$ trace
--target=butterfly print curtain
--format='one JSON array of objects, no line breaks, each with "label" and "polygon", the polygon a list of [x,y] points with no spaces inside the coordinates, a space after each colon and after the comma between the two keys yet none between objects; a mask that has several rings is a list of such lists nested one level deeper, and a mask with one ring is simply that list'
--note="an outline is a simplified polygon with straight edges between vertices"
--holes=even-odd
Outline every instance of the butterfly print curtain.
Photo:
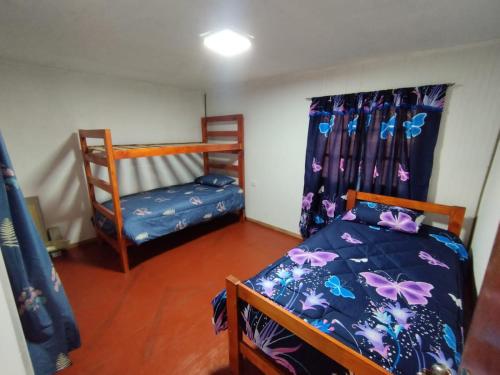
[{"label": "butterfly print curtain", "polygon": [[5,263],[10,283],[27,343],[35,374],[51,374],[72,364],[66,354],[71,350],[80,346],[80,337],[73,313],[58,275],[53,266],[44,244],[35,227],[26,205],[11,163],[2,135],[0,133],[0,165],[1,169],[0,184],[0,247]]},{"label": "butterfly print curtain", "polygon": [[352,94],[318,97],[312,99],[309,116],[309,126],[306,156],[304,186],[300,224],[301,234],[306,238],[333,220],[345,207],[345,195],[348,189],[426,201],[433,162],[434,149],[436,145],[447,85],[432,85]]}]

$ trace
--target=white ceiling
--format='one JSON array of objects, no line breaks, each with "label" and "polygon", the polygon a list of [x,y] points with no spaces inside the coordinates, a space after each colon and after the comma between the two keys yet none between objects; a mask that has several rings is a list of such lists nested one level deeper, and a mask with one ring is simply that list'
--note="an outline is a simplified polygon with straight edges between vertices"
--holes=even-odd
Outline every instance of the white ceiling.
[{"label": "white ceiling", "polygon": [[[500,38],[500,0],[494,0],[232,0],[0,0],[0,57],[52,66],[117,75],[193,88],[204,88],[217,83],[248,81],[292,72],[319,69],[360,58],[367,58],[411,51],[446,47]],[[217,56],[203,47],[199,33],[227,28],[254,35],[254,45],[249,53],[229,59]]]}]

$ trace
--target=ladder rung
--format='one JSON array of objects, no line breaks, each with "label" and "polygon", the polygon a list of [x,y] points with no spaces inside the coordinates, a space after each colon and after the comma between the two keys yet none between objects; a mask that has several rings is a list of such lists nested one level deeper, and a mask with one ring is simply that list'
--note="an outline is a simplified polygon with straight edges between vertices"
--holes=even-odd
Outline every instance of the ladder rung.
[{"label": "ladder rung", "polygon": [[81,129],[79,132],[80,137],[85,138],[96,138],[103,139],[105,138],[106,130],[104,129],[94,129],[86,130]]},{"label": "ladder rung", "polygon": [[108,165],[107,158],[102,156],[90,153],[86,154],[84,154],[84,159],[89,162],[91,162],[95,164],[99,164],[99,165],[107,167]]},{"label": "ladder rung", "polygon": [[221,122],[238,121],[243,119],[243,116],[240,114],[236,115],[229,115],[217,116],[205,117],[204,119],[207,123],[214,122]]},{"label": "ladder rung", "polygon": [[119,248],[118,243],[114,238],[110,236],[99,228],[95,227],[95,229],[98,235],[99,236],[105,240],[112,248],[112,249],[118,253],[119,253]]},{"label": "ladder rung", "polygon": [[99,203],[95,201],[93,203],[94,208],[97,210],[110,220],[115,221],[115,214],[110,210],[104,206]]},{"label": "ladder rung", "polygon": [[209,164],[209,168],[217,169],[226,170],[238,171],[238,166],[229,164],[220,163],[216,163],[210,162]]},{"label": "ladder rung", "polygon": [[207,134],[208,137],[236,137],[238,136],[238,132],[236,131],[208,131]]},{"label": "ladder rung", "polygon": [[108,193],[112,194],[112,186],[107,182],[101,179],[93,177],[94,176],[87,176],[87,179],[89,183],[102,189],[103,190],[107,191]]}]

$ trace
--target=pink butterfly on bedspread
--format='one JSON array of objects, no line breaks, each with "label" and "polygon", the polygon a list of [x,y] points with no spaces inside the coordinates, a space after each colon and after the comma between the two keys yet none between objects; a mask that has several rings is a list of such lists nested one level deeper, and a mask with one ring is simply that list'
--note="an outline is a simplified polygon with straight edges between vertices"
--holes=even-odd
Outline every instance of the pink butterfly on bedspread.
[{"label": "pink butterfly on bedspread", "polygon": [[392,281],[378,274],[371,272],[361,272],[360,275],[364,277],[368,285],[376,288],[376,292],[381,296],[396,301],[399,294],[403,296],[410,305],[425,305],[429,302],[426,297],[432,297],[430,292],[434,287],[430,284],[425,282],[405,281],[402,282]]},{"label": "pink butterfly on bedspread", "polygon": [[430,265],[438,266],[449,269],[449,266],[442,262],[438,260],[433,257],[428,253],[424,251],[420,251],[419,254],[419,258],[420,258],[427,261]]},{"label": "pink butterfly on bedspread", "polygon": [[362,244],[363,242],[359,240],[352,237],[349,233],[346,232],[342,234],[341,237],[343,239],[347,242],[353,244]]},{"label": "pink butterfly on bedspread", "polygon": [[311,262],[311,266],[317,266],[321,267],[326,265],[328,262],[332,261],[338,257],[338,254],[331,252],[319,251],[311,252],[307,252],[299,248],[294,248],[287,253],[292,260],[294,262],[300,265],[302,265],[307,262]]}]

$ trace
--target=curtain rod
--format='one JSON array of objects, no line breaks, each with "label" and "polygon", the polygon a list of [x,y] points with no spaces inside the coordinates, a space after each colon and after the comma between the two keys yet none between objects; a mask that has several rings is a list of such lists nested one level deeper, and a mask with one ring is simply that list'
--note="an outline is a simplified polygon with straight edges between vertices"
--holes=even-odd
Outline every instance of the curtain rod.
[{"label": "curtain rod", "polygon": [[[453,82],[452,83],[448,83],[434,84],[423,85],[415,86],[416,87],[424,86],[441,85],[445,85],[449,87],[456,86],[457,84]],[[312,101],[313,97],[306,97],[305,99],[310,101],[311,99]],[[380,90],[371,90],[374,91],[380,91],[391,90],[389,89],[384,89]],[[335,94],[338,95],[349,95],[349,93],[347,94]],[[333,95],[322,95],[325,96],[335,96]],[[412,87],[414,86],[409,86]],[[370,92],[369,90],[368,92]]]}]

